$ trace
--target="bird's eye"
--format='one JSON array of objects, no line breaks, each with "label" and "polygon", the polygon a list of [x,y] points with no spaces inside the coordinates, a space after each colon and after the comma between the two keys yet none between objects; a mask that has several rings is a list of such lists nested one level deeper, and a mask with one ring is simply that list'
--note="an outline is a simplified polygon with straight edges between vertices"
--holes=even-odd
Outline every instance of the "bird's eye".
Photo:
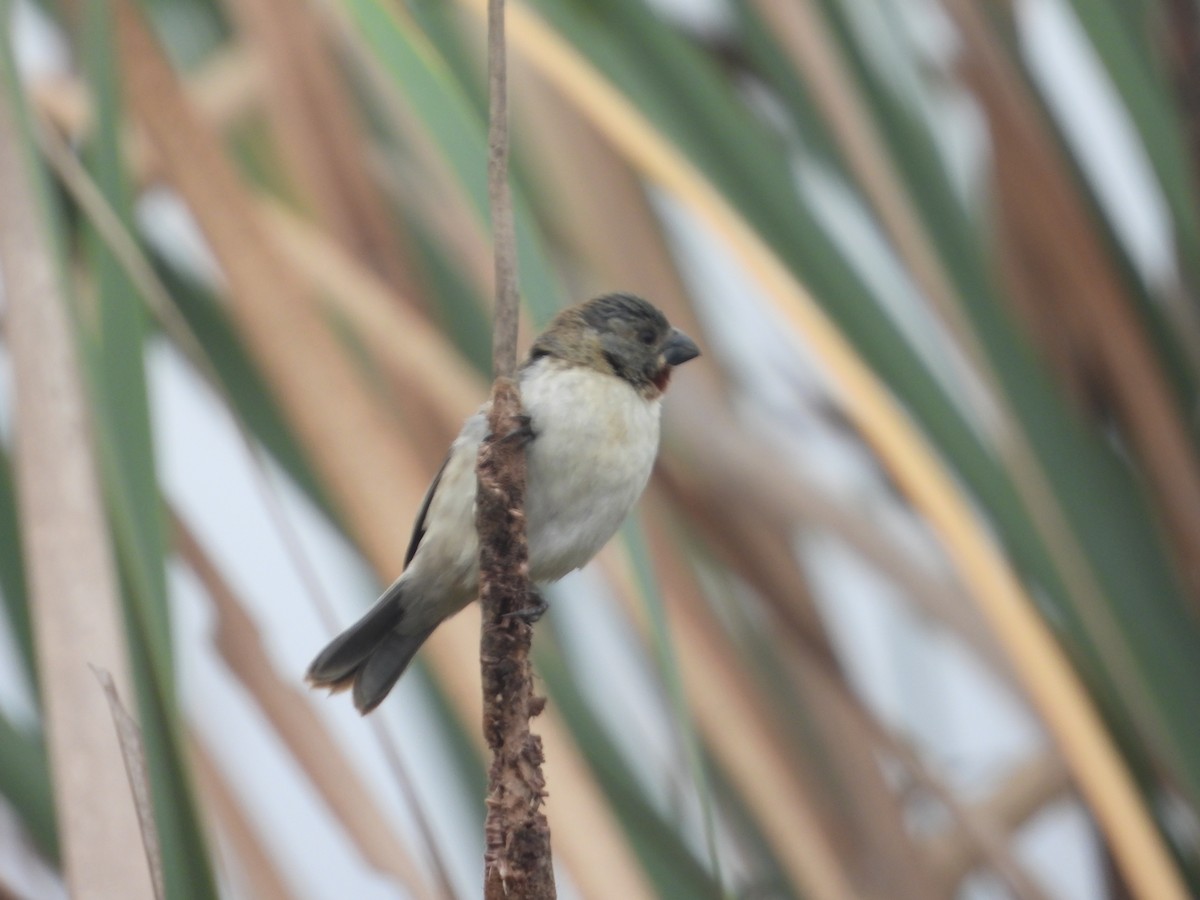
[{"label": "bird's eye", "polygon": [[653,345],[657,340],[657,336],[655,332],[651,330],[643,330],[639,335],[639,340],[646,345]]}]

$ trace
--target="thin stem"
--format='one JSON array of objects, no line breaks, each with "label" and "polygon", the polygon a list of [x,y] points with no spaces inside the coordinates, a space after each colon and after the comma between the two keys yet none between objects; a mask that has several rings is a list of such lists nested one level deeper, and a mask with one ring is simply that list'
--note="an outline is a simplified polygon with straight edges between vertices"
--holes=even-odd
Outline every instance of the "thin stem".
[{"label": "thin stem", "polygon": [[530,659],[532,627],[521,614],[534,604],[528,576],[528,549],[523,508],[526,482],[526,462],[523,441],[511,439],[521,433],[521,400],[515,374],[518,324],[518,301],[515,238],[511,198],[507,178],[508,141],[503,0],[489,0],[489,197],[492,211],[496,295],[493,346],[494,383],[489,418],[489,435],[479,449],[476,521],[480,544],[481,662],[484,701],[483,728],[486,741],[492,751],[485,828],[485,897],[489,900],[553,900],[555,893],[548,821],[542,809],[545,796],[542,742],[530,729],[530,719],[542,711],[545,700],[534,695]]},{"label": "thin stem", "polygon": [[495,377],[512,377],[516,367],[516,348],[518,332],[518,281],[515,230],[510,189],[508,179],[508,145],[507,82],[503,0],[489,0],[488,13],[489,131],[489,198],[493,229],[495,288],[496,296],[493,339],[493,372]]}]

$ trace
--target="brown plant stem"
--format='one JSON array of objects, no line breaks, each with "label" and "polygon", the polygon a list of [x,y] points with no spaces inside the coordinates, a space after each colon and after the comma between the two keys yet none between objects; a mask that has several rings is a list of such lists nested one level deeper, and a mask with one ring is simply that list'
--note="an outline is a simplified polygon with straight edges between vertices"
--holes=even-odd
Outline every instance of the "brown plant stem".
[{"label": "brown plant stem", "polygon": [[483,723],[485,740],[492,752],[485,830],[485,898],[551,898],[555,896],[547,820],[542,809],[546,786],[541,768],[544,759],[540,737],[530,732],[529,720],[543,710],[544,698],[534,696],[529,656],[533,627],[518,614],[529,604],[528,554],[522,506],[525,487],[525,458],[522,450],[505,437],[519,421],[520,401],[516,383],[506,377],[497,379],[489,422],[491,434],[481,448],[478,470],[477,525],[479,530],[482,621],[481,652],[484,705]]},{"label": "brown plant stem", "polygon": [[515,371],[519,313],[518,281],[515,232],[511,195],[508,180],[508,143],[507,81],[504,24],[504,0],[488,0],[489,149],[488,168],[489,202],[492,222],[496,304],[494,314],[493,339],[493,373],[496,378],[511,377]]},{"label": "brown plant stem", "polygon": [[522,432],[521,394],[515,381],[518,304],[516,253],[512,207],[507,178],[508,144],[503,0],[490,0],[488,22],[489,76],[489,197],[492,213],[496,297],[493,342],[494,383],[489,420],[489,436],[479,449],[476,521],[480,544],[481,662],[484,705],[483,726],[485,739],[492,752],[485,827],[485,899],[529,898],[550,900],[555,894],[548,821],[542,808],[546,793],[541,738],[530,732],[529,721],[543,710],[545,699],[534,695],[529,658],[533,626],[520,613],[532,604],[523,506],[526,480],[526,460],[522,441],[511,439]]}]

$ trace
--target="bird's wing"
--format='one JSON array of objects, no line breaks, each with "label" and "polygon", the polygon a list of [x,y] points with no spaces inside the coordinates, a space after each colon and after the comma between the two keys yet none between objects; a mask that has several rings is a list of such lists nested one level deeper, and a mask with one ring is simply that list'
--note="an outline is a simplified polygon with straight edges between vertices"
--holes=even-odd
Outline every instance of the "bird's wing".
[{"label": "bird's wing", "polygon": [[433,479],[426,493],[416,519],[404,562],[406,568],[414,557],[426,532],[426,517],[434,496],[454,450],[453,447]]}]

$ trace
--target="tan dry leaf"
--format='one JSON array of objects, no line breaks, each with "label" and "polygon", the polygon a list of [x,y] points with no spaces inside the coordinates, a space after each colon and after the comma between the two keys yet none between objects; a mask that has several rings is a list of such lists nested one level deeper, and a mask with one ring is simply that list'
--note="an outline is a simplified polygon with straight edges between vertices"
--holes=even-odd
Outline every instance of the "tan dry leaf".
[{"label": "tan dry leaf", "polygon": [[150,898],[154,893],[114,727],[88,663],[107,669],[125,694],[130,684],[123,621],[89,420],[88,404],[62,280],[33,171],[36,164],[18,117],[12,84],[0,91],[0,263],[3,267],[6,308],[6,342],[12,359],[16,421],[15,480],[28,569],[29,591],[65,876],[73,898],[103,900],[113,897]]}]

